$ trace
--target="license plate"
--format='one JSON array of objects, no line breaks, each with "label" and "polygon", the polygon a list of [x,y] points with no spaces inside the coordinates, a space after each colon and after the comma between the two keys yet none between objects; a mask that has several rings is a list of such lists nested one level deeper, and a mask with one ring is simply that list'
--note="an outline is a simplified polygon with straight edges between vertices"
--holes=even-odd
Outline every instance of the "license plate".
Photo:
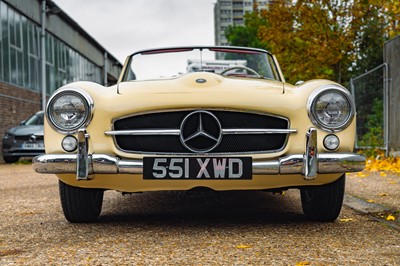
[{"label": "license plate", "polygon": [[220,157],[190,157],[186,158],[180,157],[165,157],[161,158],[153,157],[145,157],[144,160],[143,179],[164,179],[203,180],[219,180],[223,179],[234,180],[252,179],[252,157],[228,157],[224,158]]},{"label": "license plate", "polygon": [[32,149],[44,149],[44,144],[42,143],[24,143],[23,147],[25,148]]}]

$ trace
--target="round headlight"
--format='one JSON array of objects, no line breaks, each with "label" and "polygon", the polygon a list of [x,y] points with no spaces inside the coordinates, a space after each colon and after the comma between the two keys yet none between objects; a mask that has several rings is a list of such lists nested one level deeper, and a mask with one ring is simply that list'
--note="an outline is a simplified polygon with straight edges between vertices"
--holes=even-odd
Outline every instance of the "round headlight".
[{"label": "round headlight", "polygon": [[92,114],[93,106],[93,102],[89,95],[86,92],[69,88],[67,88],[56,92],[50,99],[47,108],[47,115],[50,122],[55,128],[63,132],[74,132],[78,129],[87,125],[90,121]]},{"label": "round headlight", "polygon": [[355,111],[354,103],[350,94],[347,90],[337,86],[331,86],[318,89],[311,94],[309,99],[308,108],[310,118],[314,124],[318,127],[330,132],[340,131],[346,128],[352,121]]}]

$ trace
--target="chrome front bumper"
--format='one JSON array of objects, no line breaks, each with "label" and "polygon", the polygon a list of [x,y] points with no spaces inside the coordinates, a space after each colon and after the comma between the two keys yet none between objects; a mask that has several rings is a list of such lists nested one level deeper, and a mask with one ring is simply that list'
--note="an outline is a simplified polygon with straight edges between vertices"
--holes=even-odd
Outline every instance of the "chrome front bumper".
[{"label": "chrome front bumper", "polygon": [[[365,166],[365,157],[361,155],[350,153],[317,153],[316,129],[310,128],[306,136],[307,140],[304,154],[295,154],[271,160],[253,160],[252,169],[254,175],[302,174],[306,180],[314,180],[318,174],[341,173],[362,171]],[[89,180],[92,174],[143,174],[143,160],[123,159],[105,154],[88,154],[87,141],[89,137],[83,129],[78,132],[78,154],[49,154],[38,156],[33,159],[33,167],[36,172],[41,173],[64,174],[76,174],[78,180]]]},{"label": "chrome front bumper", "polygon": [[[143,164],[142,160],[128,160],[104,154],[93,154],[88,156],[89,167],[88,174],[143,174]],[[317,160],[317,173],[321,174],[334,173],[357,172],[363,170],[365,165],[365,159],[362,155],[348,153],[338,154],[319,154]],[[277,160],[253,161],[253,174],[258,175],[296,174],[304,174],[304,166],[305,162],[304,155],[300,154],[296,154],[280,158]],[[77,174],[77,154],[50,154],[35,157],[33,161],[33,167],[36,172],[41,173],[64,174]]]}]

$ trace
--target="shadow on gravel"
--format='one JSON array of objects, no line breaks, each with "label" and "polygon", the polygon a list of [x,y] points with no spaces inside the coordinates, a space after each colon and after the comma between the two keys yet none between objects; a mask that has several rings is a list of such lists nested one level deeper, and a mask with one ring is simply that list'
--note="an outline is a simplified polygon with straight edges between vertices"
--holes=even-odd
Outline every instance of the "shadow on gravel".
[{"label": "shadow on gravel", "polygon": [[100,223],[125,223],[138,225],[143,224],[148,225],[191,226],[189,225],[198,226],[239,225],[270,224],[277,223],[281,224],[294,223],[302,223],[306,221],[301,209],[300,200],[295,191],[282,195],[265,192],[255,191],[232,191],[226,192],[204,191],[170,192],[149,192],[137,194],[126,195],[116,194],[105,200],[102,213],[100,219]]}]

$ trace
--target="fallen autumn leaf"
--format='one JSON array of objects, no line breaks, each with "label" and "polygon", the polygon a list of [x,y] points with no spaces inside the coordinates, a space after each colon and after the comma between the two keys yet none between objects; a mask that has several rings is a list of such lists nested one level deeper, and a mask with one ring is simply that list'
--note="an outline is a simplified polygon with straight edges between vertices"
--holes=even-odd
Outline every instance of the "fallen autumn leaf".
[{"label": "fallen autumn leaf", "polygon": [[353,221],[353,219],[351,218],[345,218],[338,220],[341,222],[345,222],[343,223]]},{"label": "fallen autumn leaf", "polygon": [[236,247],[236,248],[241,249],[247,249],[252,247],[248,245],[239,245],[237,246]]},{"label": "fallen autumn leaf", "polygon": [[390,215],[387,216],[386,220],[389,221],[395,221],[396,220],[394,216],[390,214]]}]

